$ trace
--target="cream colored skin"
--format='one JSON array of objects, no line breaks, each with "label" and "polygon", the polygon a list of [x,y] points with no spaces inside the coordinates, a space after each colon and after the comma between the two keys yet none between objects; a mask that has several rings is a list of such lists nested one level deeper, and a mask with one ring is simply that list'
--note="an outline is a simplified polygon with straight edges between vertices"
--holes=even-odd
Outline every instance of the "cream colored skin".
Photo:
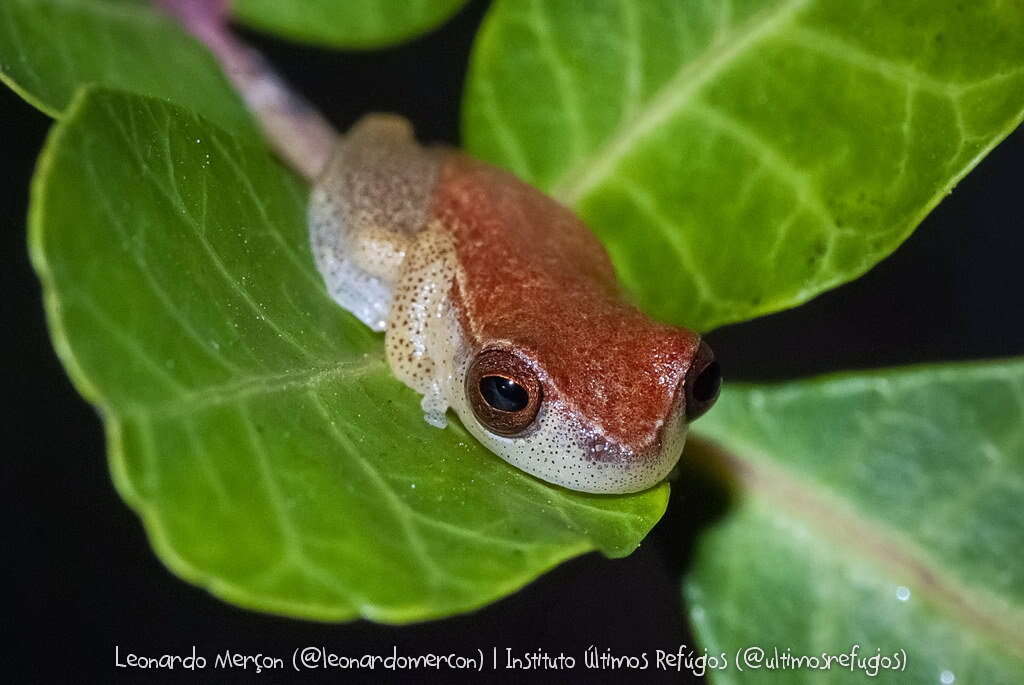
[{"label": "cream colored skin", "polygon": [[[309,214],[311,243],[318,267],[333,298],[375,331],[386,331],[387,358],[396,377],[421,394],[425,421],[444,429],[447,409],[453,408],[464,425],[480,442],[509,463],[544,480],[577,490],[604,493],[634,492],[663,480],[679,458],[687,427],[678,410],[668,421],[660,457],[622,466],[593,459],[594,444],[604,444],[597,425],[558,397],[546,398],[531,429],[522,436],[504,437],[491,432],[477,420],[466,395],[465,378],[473,354],[451,296],[453,285],[465,287],[451,238],[443,225],[428,216],[429,199],[437,180],[442,153],[416,144],[408,123],[402,118],[376,115],[362,120],[344,139],[313,189]],[[535,368],[542,382],[551,382],[542,367]]]}]

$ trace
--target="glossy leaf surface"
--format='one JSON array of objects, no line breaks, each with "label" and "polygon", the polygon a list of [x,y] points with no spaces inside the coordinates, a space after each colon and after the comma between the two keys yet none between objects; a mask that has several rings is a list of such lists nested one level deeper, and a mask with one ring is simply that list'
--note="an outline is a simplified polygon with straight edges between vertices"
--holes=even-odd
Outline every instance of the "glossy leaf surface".
[{"label": "glossy leaf surface", "polygon": [[828,288],[853,279],[893,251],[968,170],[1023,119],[1024,107],[1024,3],[1019,0],[940,1],[718,0],[597,0],[593,2],[497,0],[475,44],[464,107],[465,139],[472,152],[509,168],[577,209],[608,245],[621,276],[645,309],[661,318],[704,330],[799,304]]},{"label": "glossy leaf surface", "polygon": [[177,573],[244,607],[333,621],[362,616],[393,623],[465,611],[512,592],[556,563],[591,549],[620,556],[631,552],[665,509],[667,485],[630,497],[591,496],[549,486],[511,467],[483,448],[456,423],[442,431],[425,424],[416,394],[391,377],[379,338],[328,298],[307,246],[304,187],[259,148],[246,146],[194,114],[160,101],[104,91],[87,91],[58,125],[47,145],[33,188],[30,250],[41,278],[55,346],[80,391],[98,407],[106,423],[113,476],[121,495],[141,514],[158,555]]},{"label": "glossy leaf surface", "polygon": [[232,9],[236,17],[251,26],[295,40],[340,48],[367,48],[382,47],[407,40],[436,27],[458,10],[467,0],[361,0],[357,2],[332,0],[234,0]]},{"label": "glossy leaf surface", "polygon": [[140,0],[3,0],[0,4],[0,78],[34,106],[54,117],[60,117],[79,87],[97,84],[170,100],[211,119],[228,131],[256,136],[255,127],[244,106],[204,47],[188,36],[170,19]]},{"label": "glossy leaf surface", "polygon": [[[1024,578],[1020,561],[1024,535],[1024,359],[916,368],[768,386],[731,386],[700,427],[713,442],[699,451],[718,469],[736,477],[737,493],[731,512],[701,539],[694,567],[685,584],[687,606],[702,646],[733,659],[736,652],[752,646],[800,655],[843,654],[858,643],[862,657],[906,651],[907,671],[880,675],[882,681],[925,683],[1017,683],[1024,672]],[[731,668],[715,675],[714,683],[766,682],[864,682],[864,672],[841,669],[773,671]]]}]

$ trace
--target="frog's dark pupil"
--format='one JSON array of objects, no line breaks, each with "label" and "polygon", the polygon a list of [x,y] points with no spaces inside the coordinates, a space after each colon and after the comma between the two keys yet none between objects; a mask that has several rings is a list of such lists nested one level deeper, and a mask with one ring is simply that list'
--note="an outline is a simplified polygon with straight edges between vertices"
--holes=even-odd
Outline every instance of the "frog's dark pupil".
[{"label": "frog's dark pupil", "polygon": [[494,409],[506,412],[516,412],[526,408],[529,402],[529,395],[524,388],[512,380],[501,376],[485,376],[480,381],[480,392],[485,401]]},{"label": "frog's dark pupil", "polygon": [[693,398],[702,403],[713,400],[718,394],[721,384],[721,376],[720,367],[717,361],[714,361],[701,371],[696,380],[693,390]]}]

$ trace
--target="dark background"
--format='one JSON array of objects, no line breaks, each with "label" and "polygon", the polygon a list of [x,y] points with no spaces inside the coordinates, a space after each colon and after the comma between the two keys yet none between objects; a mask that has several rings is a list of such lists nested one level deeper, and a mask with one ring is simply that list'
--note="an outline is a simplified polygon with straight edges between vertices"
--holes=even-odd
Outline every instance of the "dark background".
[{"label": "dark background", "polygon": [[[2,289],[7,325],[2,366],[9,403],[4,422],[9,447],[0,462],[5,570],[11,574],[5,610],[4,679],[47,682],[194,680],[190,675],[114,670],[114,644],[143,655],[186,654],[193,643],[206,656],[225,649],[285,656],[304,644],[322,645],[343,654],[388,654],[393,644],[404,654],[465,652],[494,645],[520,652],[540,648],[579,657],[588,644],[631,655],[695,642],[679,610],[679,577],[687,565],[695,533],[721,509],[719,494],[702,482],[674,491],[668,515],[632,557],[614,561],[592,554],[566,563],[517,594],[470,615],[399,628],[362,623],[330,625],[287,620],[238,610],[173,577],[152,555],[138,519],[117,497],[109,480],[100,422],[73,390],[51,348],[45,327],[39,285],[28,263],[24,226],[29,176],[51,121],[0,87],[0,162],[4,183],[0,196],[4,263]],[[801,308],[713,332],[709,337],[730,379],[783,379],[835,370],[1024,354],[1021,203],[1024,130],[1018,130],[973,171],[896,253],[859,280],[828,293]],[[458,106],[471,40],[487,3],[475,2],[438,32],[403,47],[376,53],[339,53],[294,46],[249,35],[296,85],[343,129],[366,111],[398,111],[412,118],[422,139],[458,141]],[[592,682],[631,680],[679,682],[680,675],[652,672],[587,672],[575,671]],[[497,672],[491,680],[564,682],[570,674]],[[333,672],[308,674],[305,679],[393,680],[397,677]],[[258,679],[271,683],[294,675],[264,673]],[[405,674],[408,681],[426,682],[432,673]]]}]

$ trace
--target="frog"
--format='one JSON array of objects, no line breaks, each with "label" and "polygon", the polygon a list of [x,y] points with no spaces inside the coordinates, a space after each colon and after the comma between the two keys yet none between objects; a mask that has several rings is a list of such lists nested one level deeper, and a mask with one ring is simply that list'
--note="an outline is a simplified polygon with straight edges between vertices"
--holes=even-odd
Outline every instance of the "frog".
[{"label": "frog", "polygon": [[432,427],[445,428],[449,410],[482,445],[514,467],[557,486],[588,493],[621,494],[645,490],[665,480],[679,461],[690,423],[710,409],[720,393],[721,371],[713,351],[697,332],[653,320],[633,305],[617,279],[611,259],[594,233],[569,209],[511,173],[451,147],[419,144],[409,121],[397,115],[371,114],[361,119],[340,140],[313,184],[308,211],[309,238],[316,265],[331,298],[372,329],[384,333],[386,360],[395,377],[420,395],[424,418]]}]

